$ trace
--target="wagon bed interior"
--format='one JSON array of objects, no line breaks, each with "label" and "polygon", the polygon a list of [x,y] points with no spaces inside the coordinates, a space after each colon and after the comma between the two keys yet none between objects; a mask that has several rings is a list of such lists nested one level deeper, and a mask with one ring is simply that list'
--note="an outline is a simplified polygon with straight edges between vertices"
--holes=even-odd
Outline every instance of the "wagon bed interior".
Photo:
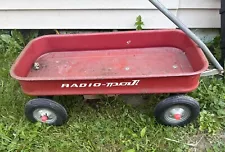
[{"label": "wagon bed interior", "polygon": [[126,77],[133,76],[145,76],[164,75],[168,75],[172,74],[176,75],[193,72],[194,71],[188,59],[183,51],[179,49],[172,47],[152,47],[148,48],[124,49],[110,50],[82,51],[54,52],[46,53],[39,57],[36,61],[39,65],[38,69],[31,68],[27,76],[28,77],[88,77],[122,76]]},{"label": "wagon bed interior", "polygon": [[[11,70],[11,75],[21,80],[68,80],[66,79],[75,80],[87,79],[91,80],[95,79],[132,78],[142,77],[143,78],[158,77],[189,76],[198,75],[207,69],[208,63],[201,49],[189,38],[184,33],[179,30],[148,30],[144,31],[112,32],[107,33],[89,34],[54,35],[43,36],[33,40],[28,44],[17,59]],[[39,67],[35,69],[32,64],[39,65]]]}]

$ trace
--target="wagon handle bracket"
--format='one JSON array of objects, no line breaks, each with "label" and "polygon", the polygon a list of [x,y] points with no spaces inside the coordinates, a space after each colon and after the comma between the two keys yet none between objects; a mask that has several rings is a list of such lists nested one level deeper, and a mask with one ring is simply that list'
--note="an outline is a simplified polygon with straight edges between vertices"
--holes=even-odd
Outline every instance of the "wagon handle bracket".
[{"label": "wagon handle bracket", "polygon": [[218,74],[221,75],[223,74],[218,70],[216,69],[209,69],[205,71],[201,74],[201,77],[209,76],[218,75]]},{"label": "wagon handle bracket", "polygon": [[185,25],[175,16],[162,4],[157,0],[148,0],[160,11],[169,19],[178,27],[186,34],[200,47],[211,62],[217,69],[213,69],[208,71],[203,72],[202,75],[205,76],[220,74],[222,74],[224,73],[224,69],[223,68],[211,52],[205,44]]}]

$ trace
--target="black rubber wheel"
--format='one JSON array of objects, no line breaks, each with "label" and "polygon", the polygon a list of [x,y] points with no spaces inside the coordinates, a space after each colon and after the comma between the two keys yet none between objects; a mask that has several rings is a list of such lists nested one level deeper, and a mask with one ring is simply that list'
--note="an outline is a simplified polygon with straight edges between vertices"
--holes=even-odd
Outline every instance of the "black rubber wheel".
[{"label": "black rubber wheel", "polygon": [[198,117],[200,112],[200,108],[199,104],[196,100],[191,97],[183,95],[178,95],[174,96],[171,96],[158,103],[155,108],[154,113],[156,119],[158,123],[169,126],[184,126],[188,124],[194,120]]},{"label": "black rubber wheel", "polygon": [[67,120],[68,117],[67,112],[63,106],[56,102],[52,100],[43,98],[35,98],[37,99],[33,99],[26,103],[25,108],[25,115],[29,121],[33,122],[37,122],[37,121],[51,125],[59,126],[64,124]]}]

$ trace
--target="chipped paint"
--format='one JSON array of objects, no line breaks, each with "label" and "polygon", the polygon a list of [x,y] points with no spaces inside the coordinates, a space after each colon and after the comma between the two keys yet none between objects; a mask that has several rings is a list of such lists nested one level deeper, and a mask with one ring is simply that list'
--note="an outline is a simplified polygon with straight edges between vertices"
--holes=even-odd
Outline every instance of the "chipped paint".
[{"label": "chipped paint", "polygon": [[127,43],[128,45],[131,44],[131,40],[128,40]]}]

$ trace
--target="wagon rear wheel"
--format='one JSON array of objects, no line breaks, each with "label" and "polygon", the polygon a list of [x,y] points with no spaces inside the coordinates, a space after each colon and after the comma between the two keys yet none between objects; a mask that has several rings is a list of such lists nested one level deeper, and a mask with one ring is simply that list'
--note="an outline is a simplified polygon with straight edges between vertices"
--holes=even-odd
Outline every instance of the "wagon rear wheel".
[{"label": "wagon rear wheel", "polygon": [[66,121],[68,116],[66,111],[64,107],[58,103],[52,100],[43,98],[39,98],[31,100],[25,105],[25,114],[29,121],[34,122],[39,122],[46,123],[46,124],[58,126],[63,125]]},{"label": "wagon rear wheel", "polygon": [[198,116],[200,111],[200,107],[198,102],[194,99],[191,97],[183,95],[175,95],[177,96],[172,96],[165,99],[156,105],[154,113],[156,119],[160,124],[172,126],[184,126],[196,119]]}]

